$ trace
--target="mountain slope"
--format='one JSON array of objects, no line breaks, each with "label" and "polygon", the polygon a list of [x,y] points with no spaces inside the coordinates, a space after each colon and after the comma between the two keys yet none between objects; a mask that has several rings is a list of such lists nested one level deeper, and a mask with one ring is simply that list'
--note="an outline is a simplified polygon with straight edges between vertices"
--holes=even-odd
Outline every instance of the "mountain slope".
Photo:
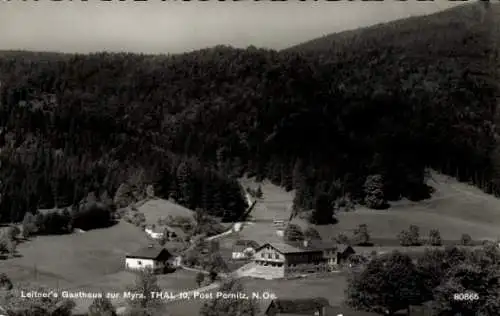
[{"label": "mountain slope", "polygon": [[288,189],[297,188],[295,203],[296,209],[310,209],[320,202],[330,201],[344,196],[372,207],[379,207],[402,196],[417,200],[428,196],[424,169],[428,166],[476,183],[494,192],[492,158],[496,88],[494,84],[490,56],[493,51],[490,29],[483,19],[479,5],[465,5],[436,15],[405,20],[341,35],[342,41],[329,36],[327,41],[344,44],[307,45],[280,52],[255,48],[239,49],[223,46],[172,56],[155,56],[128,54],[50,55],[17,52],[0,55],[0,117],[3,166],[0,171],[3,181],[0,213],[5,218],[19,219],[25,210],[41,205],[47,207],[59,200],[72,204],[90,191],[115,190],[137,168],[144,168],[159,197],[171,197],[186,206],[208,208],[212,214],[236,216],[244,207],[235,178],[245,173],[267,179]]}]

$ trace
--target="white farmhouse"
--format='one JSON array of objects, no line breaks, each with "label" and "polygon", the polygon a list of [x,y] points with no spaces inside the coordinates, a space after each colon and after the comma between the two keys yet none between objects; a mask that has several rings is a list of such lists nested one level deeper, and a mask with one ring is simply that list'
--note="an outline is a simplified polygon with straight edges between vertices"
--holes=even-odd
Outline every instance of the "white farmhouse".
[{"label": "white farmhouse", "polygon": [[151,238],[159,240],[158,239],[163,239],[163,232],[161,232],[157,230],[153,227],[150,226],[145,228],[145,231]]},{"label": "white farmhouse", "polygon": [[168,252],[165,248],[152,246],[150,246],[131,254],[127,254],[125,260],[125,268],[132,270],[142,270],[148,268],[153,269],[153,271],[157,271],[162,270],[166,267],[171,266],[174,259],[174,256]]},{"label": "white farmhouse", "polygon": [[[148,226],[144,229],[147,235],[151,238],[157,240],[159,240],[165,237],[168,239],[169,240],[184,239],[185,235],[181,229],[179,229],[165,225],[155,226],[157,225],[150,225],[152,226]],[[165,236],[165,232],[167,235]]]}]

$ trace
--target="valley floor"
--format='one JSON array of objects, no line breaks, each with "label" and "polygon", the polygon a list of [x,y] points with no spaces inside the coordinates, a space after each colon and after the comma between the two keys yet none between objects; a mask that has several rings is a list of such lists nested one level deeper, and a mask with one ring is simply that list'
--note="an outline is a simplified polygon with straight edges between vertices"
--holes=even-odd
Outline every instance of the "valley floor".
[{"label": "valley floor", "polygon": [[[132,252],[150,243],[144,232],[129,223],[122,222],[110,228],[61,236],[41,236],[19,245],[18,250],[20,257],[1,261],[2,269],[16,284],[26,284],[29,288],[39,285],[63,289],[92,291],[119,292],[123,291],[134,282],[134,276],[123,270],[123,258],[127,252]],[[429,182],[437,192],[428,200],[416,203],[405,201],[395,202],[389,210],[377,211],[360,208],[354,211],[336,214],[339,221],[336,225],[316,226],[324,240],[328,240],[340,233],[350,234],[359,224],[366,223],[376,247],[355,248],[358,252],[385,251],[400,249],[407,251],[420,251],[425,247],[403,248],[398,245],[396,234],[412,225],[419,225],[422,237],[426,237],[430,229],[439,229],[445,242],[453,245],[464,232],[476,240],[489,239],[495,240],[499,237],[500,217],[500,200],[488,195],[473,187],[442,175],[433,174],[433,180]],[[221,238],[221,250],[225,257],[230,257],[232,244],[238,239],[251,239],[261,243],[280,240],[272,223],[275,219],[288,220],[293,198],[293,192],[287,192],[265,181],[262,185],[263,197],[252,214],[251,223],[240,232]],[[343,301],[346,278],[341,272],[330,277],[286,280],[267,280],[243,279],[248,292],[268,292],[284,297],[297,297],[326,296],[332,305],[338,305]],[[172,274],[159,277],[159,284],[163,289],[177,291],[196,288],[194,272],[181,270]],[[204,301],[178,302],[169,303],[168,309],[172,316],[196,315]],[[80,310],[85,310],[92,301],[78,302]],[[249,179],[243,179],[243,187],[258,185]],[[155,219],[159,215],[155,204]],[[304,227],[308,225],[301,220],[299,224]]]}]

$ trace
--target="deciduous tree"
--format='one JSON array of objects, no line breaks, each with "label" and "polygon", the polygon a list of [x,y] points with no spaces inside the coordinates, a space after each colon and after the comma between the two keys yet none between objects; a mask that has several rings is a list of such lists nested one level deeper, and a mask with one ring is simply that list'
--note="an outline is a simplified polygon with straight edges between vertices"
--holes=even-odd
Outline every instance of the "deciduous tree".
[{"label": "deciduous tree", "polygon": [[287,241],[300,241],[304,240],[304,234],[299,226],[295,224],[288,224],[284,232],[284,236]]},{"label": "deciduous tree", "polygon": [[[203,306],[200,312],[200,316],[232,316],[236,315],[243,316],[257,316],[259,313],[259,308],[257,302],[254,298],[245,299],[231,298],[223,298],[219,297],[206,302]],[[239,280],[230,279],[224,282],[221,286],[220,290],[222,293],[226,293],[230,295],[236,293],[244,293],[244,289],[243,286]]]},{"label": "deciduous tree", "polygon": [[353,241],[358,245],[362,245],[362,246],[371,244],[371,240],[367,225],[365,224],[360,224],[356,230],[354,232]]},{"label": "deciduous tree", "polygon": [[409,256],[394,251],[393,253],[376,258],[367,264],[366,268],[358,272],[354,272],[350,278],[346,292],[346,303],[350,306],[356,309],[378,313],[382,315],[393,315],[398,311],[402,309],[408,309],[410,305],[422,303],[423,282],[419,275],[417,268],[413,263]]},{"label": "deciduous tree", "polygon": [[92,303],[89,308],[88,316],[116,316],[116,310],[109,299],[105,297],[104,293],[103,292],[103,297],[94,299]]},{"label": "deciduous tree", "polygon": [[160,298],[151,295],[152,292],[160,292],[160,289],[157,283],[157,277],[151,269],[146,269],[138,272],[135,282],[129,289],[132,293],[137,293],[143,295],[139,298],[136,298],[128,300],[129,306],[137,308],[150,309],[158,308],[162,303]]}]

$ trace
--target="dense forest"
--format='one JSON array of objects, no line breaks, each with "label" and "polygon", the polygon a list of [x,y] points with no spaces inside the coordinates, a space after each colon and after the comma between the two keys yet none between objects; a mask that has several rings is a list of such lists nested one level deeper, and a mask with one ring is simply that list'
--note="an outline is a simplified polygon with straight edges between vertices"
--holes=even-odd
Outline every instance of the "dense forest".
[{"label": "dense forest", "polygon": [[202,208],[212,215],[234,219],[241,215],[246,207],[237,178],[244,174],[265,178],[288,189],[297,189],[295,204],[296,209],[311,209],[318,197],[344,198],[376,208],[403,197],[418,201],[431,193],[425,185],[426,169],[430,167],[474,183],[489,193],[500,194],[499,147],[495,141],[498,65],[498,50],[490,20],[481,5],[470,4],[425,17],[412,18],[330,36],[282,51],[255,48],[239,49],[223,46],[177,55],[146,55],[119,53],[97,53],[88,55],[22,52],[16,51],[0,52],[0,94],[1,190],[0,213],[2,221],[21,221],[27,211],[76,204],[93,191],[96,196],[111,195],[141,169],[144,175],[142,182],[153,185],[157,196],[173,199],[190,208]]}]

